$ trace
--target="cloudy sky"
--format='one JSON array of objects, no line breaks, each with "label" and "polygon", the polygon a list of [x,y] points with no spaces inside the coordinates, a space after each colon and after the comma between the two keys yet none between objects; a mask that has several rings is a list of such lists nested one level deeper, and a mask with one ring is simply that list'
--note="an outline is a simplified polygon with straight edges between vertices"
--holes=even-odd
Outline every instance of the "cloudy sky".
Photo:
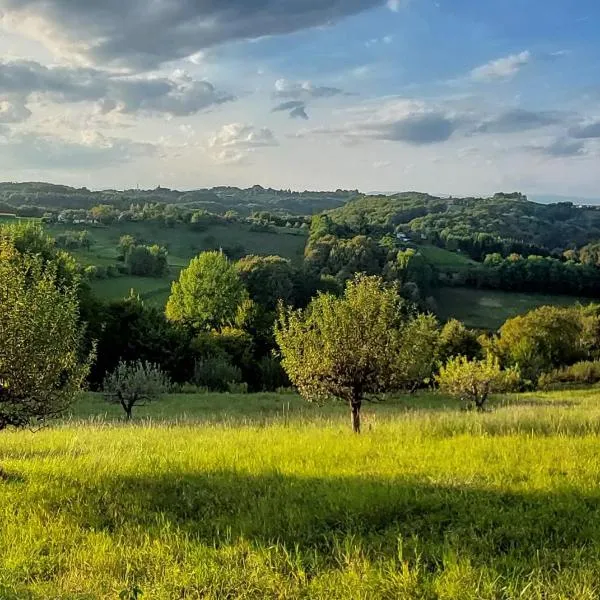
[{"label": "cloudy sky", "polygon": [[500,190],[520,190],[531,194],[600,195],[600,2],[593,0],[0,0],[0,180],[43,180],[98,188],[160,185],[181,188],[251,184],[296,189],[358,188],[365,191],[423,190],[434,193],[485,194]]}]

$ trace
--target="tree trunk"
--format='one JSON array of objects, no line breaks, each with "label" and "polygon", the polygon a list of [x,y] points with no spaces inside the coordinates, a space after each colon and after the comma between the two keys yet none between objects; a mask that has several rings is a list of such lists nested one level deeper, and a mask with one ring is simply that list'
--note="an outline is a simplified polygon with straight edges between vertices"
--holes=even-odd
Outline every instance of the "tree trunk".
[{"label": "tree trunk", "polygon": [[351,403],[351,420],[353,432],[357,434],[360,433],[360,428],[361,424],[360,421],[360,417],[361,401],[356,401]]}]

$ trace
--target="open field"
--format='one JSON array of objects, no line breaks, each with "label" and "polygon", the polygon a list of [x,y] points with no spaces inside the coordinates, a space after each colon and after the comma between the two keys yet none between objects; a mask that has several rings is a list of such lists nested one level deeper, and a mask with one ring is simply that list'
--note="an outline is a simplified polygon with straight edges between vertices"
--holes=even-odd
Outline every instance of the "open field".
[{"label": "open field", "polygon": [[426,394],[366,407],[364,435],[352,436],[344,407],[311,407],[289,394],[174,396],[139,413],[135,423],[127,426],[95,396],[88,395],[75,409],[72,420],[40,432],[5,432],[0,435],[0,460],[5,474],[0,482],[0,598],[18,600],[136,598],[136,589],[152,600],[180,598],[433,599],[596,599],[600,593],[600,458],[600,390],[590,390],[500,398],[489,414],[464,413],[450,400]]},{"label": "open field", "polygon": [[126,222],[111,225],[107,227],[84,225],[52,225],[47,228],[52,236],[69,231],[88,230],[94,242],[89,251],[80,249],[68,251],[83,265],[109,266],[117,263],[117,244],[123,235],[131,235],[142,243],[163,245],[168,249],[169,275],[163,278],[150,278],[127,276],[92,281],[92,289],[101,299],[112,300],[126,297],[132,288],[148,303],[163,307],[170,293],[171,282],[177,278],[181,268],[185,267],[194,256],[205,250],[222,248],[226,251],[235,247],[238,254],[279,255],[297,262],[301,260],[306,242],[306,234],[299,230],[280,229],[275,233],[250,231],[246,224],[234,223],[209,227],[200,233],[183,226],[167,228],[151,222]]},{"label": "open field", "polygon": [[539,306],[546,305],[568,306],[580,302],[584,304],[591,303],[593,299],[556,295],[534,294],[493,290],[482,290],[470,288],[457,288],[446,287],[436,290],[435,296],[440,319],[457,318],[470,327],[485,329],[497,329],[509,318],[525,313]]},{"label": "open field", "polygon": [[422,246],[418,246],[418,249],[428,261],[435,265],[442,270],[449,267],[455,270],[458,268],[465,268],[478,264],[468,257],[457,252],[452,252],[445,249],[430,245],[424,245]]}]

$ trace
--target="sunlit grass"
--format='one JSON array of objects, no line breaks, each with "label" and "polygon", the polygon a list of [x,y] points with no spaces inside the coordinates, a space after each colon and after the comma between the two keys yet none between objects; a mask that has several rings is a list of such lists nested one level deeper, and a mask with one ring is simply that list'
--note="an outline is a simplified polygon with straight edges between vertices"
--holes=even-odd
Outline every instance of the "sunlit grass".
[{"label": "sunlit grass", "polygon": [[365,432],[353,436],[344,406],[310,407],[292,394],[174,396],[138,412],[135,424],[122,423],[119,413],[91,394],[82,401],[69,421],[39,432],[5,432],[0,435],[0,463],[6,476],[0,483],[0,599],[112,598],[138,587],[147,599],[198,598],[462,598],[591,599],[600,595],[600,391],[590,390],[499,398],[490,413],[468,413],[449,400],[428,393],[365,407]]}]

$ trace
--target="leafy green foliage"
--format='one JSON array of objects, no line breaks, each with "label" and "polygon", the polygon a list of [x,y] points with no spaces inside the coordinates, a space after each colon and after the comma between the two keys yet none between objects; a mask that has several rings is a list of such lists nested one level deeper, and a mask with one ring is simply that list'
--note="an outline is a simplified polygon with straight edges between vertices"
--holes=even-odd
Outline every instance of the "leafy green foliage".
[{"label": "leafy green foliage", "polygon": [[236,267],[251,299],[268,310],[275,310],[279,301],[283,301],[286,304],[294,304],[298,273],[289,260],[278,256],[262,256],[250,255],[243,258],[236,263]]},{"label": "leafy green foliage", "polygon": [[106,400],[111,403],[120,404],[125,412],[127,421],[131,419],[134,406],[143,406],[150,402],[158,400],[170,388],[170,382],[168,378],[155,364],[139,361],[129,362],[120,361],[115,370],[107,374],[103,383],[103,392]]},{"label": "leafy green foliage", "polygon": [[69,407],[82,385],[89,370],[89,357],[83,357],[83,329],[79,323],[79,309],[76,284],[60,281],[58,265],[37,255],[22,254],[5,240],[0,240],[0,430],[9,426],[18,427],[37,426],[60,415]]},{"label": "leafy green foliage", "polygon": [[436,353],[436,357],[443,365],[448,359],[459,356],[464,356],[470,359],[479,358],[482,352],[481,346],[478,340],[478,336],[476,332],[468,328],[461,322],[455,319],[450,319],[442,328],[440,332]]},{"label": "leafy green foliage", "polygon": [[166,249],[155,244],[151,246],[141,245],[132,245],[127,250],[124,258],[126,266],[131,274],[137,276],[164,277],[168,271],[167,254]]},{"label": "leafy green foliage", "polygon": [[434,322],[431,318],[407,315],[403,302],[395,288],[384,286],[380,278],[360,276],[348,283],[343,298],[320,293],[304,311],[282,310],[276,332],[276,338],[282,354],[282,364],[292,382],[308,401],[322,401],[332,397],[343,400],[351,406],[353,430],[360,431],[360,410],[362,402],[368,395],[396,390],[421,377],[433,360],[432,333]]},{"label": "leafy green foliage", "polygon": [[520,375],[518,369],[514,367],[502,370],[498,359],[489,354],[484,360],[470,360],[464,356],[457,356],[448,360],[446,364],[442,366],[435,378],[442,392],[461,400],[468,406],[482,410],[490,394],[513,391],[517,389],[520,383]]},{"label": "leafy green foliage", "polygon": [[140,361],[157,365],[175,382],[182,383],[190,380],[193,374],[195,355],[191,346],[192,336],[185,328],[166,319],[164,312],[155,307],[149,306],[136,295],[131,295],[126,299],[110,303],[101,309],[102,326],[97,335],[97,357],[90,376],[91,384],[95,387],[100,386],[107,373],[113,371],[120,361],[131,362]]},{"label": "leafy green foliage", "polygon": [[188,267],[181,271],[179,280],[173,283],[171,293],[166,309],[167,316],[171,321],[186,323],[199,330],[218,328],[233,323],[239,307],[248,296],[247,292],[234,265],[221,252],[204,252],[191,261]]},{"label": "leafy green foliage", "polygon": [[498,336],[493,339],[490,349],[506,366],[518,366],[524,379],[530,380],[535,383],[540,374],[561,366],[571,364],[583,358],[581,312],[576,309],[543,306],[521,316],[510,319],[500,328]]}]

